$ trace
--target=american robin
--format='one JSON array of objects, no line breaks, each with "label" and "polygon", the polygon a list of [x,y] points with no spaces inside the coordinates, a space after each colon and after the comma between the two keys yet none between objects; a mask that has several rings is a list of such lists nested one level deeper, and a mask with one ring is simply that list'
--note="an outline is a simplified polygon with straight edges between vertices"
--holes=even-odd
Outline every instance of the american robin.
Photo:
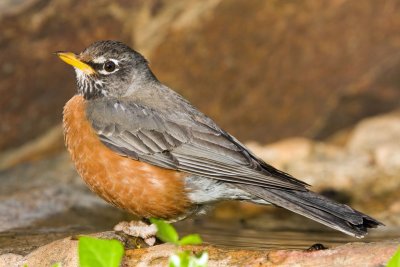
[{"label": "american robin", "polygon": [[[365,237],[368,228],[375,228],[382,223],[346,205],[337,203],[309,190],[307,184],[269,165],[255,155],[234,137],[222,129],[211,119],[198,110],[180,95],[161,83],[151,71],[145,58],[140,54],[121,42],[113,41],[100,41],[92,44],[78,55],[61,51],[56,54],[63,60],[74,67],[76,73],[78,92],[64,107],[64,124],[65,142],[80,175],[94,192],[112,204],[141,218],[160,218],[172,221],[176,221],[201,212],[209,205],[222,200],[239,200],[262,204],[271,204],[282,207],[355,237]],[[143,230],[146,225],[121,223],[117,228],[132,233]],[[143,236],[148,237],[155,231],[151,226]]]}]

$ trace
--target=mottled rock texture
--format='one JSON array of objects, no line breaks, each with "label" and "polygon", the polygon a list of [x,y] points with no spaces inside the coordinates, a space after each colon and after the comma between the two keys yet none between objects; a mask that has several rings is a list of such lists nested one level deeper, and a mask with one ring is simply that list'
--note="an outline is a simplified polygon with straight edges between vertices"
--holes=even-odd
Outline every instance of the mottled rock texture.
[{"label": "mottled rock texture", "polygon": [[[266,250],[268,251],[239,249],[235,250],[216,248],[212,246],[198,246],[184,247],[194,252],[205,251],[209,253],[209,257],[208,267],[216,266],[220,267],[231,266],[263,266],[267,267],[272,266],[359,266],[372,267],[385,265],[397,249],[399,240],[394,240],[377,243],[351,243],[330,249],[317,251],[295,250]],[[56,263],[61,263],[62,266],[69,267],[78,267],[78,260],[77,249],[78,241],[70,238],[65,238],[51,243],[38,249],[23,257],[15,254],[6,254],[0,256],[0,266],[21,266],[25,264],[29,266],[51,266]],[[168,257],[176,251],[176,247],[169,244],[164,244],[149,248],[126,250],[122,265],[127,267],[134,266],[142,267],[151,266],[167,266]],[[111,235],[107,233],[102,233],[97,235],[100,236]]]}]

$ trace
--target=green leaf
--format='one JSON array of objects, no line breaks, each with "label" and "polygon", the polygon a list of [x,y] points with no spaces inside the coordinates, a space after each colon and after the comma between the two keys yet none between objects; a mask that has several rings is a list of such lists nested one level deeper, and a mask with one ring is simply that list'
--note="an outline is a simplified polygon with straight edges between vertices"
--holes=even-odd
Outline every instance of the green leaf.
[{"label": "green leaf", "polygon": [[56,264],[52,265],[52,267],[61,267],[61,263],[54,263]]},{"label": "green leaf", "polygon": [[389,261],[387,265],[387,267],[399,267],[400,265],[400,247],[399,247],[393,256]]},{"label": "green leaf", "polygon": [[190,252],[188,251],[181,251],[183,252],[179,252],[178,255],[180,259],[181,265],[181,267],[188,267],[190,263],[190,257],[191,259]]},{"label": "green leaf", "polygon": [[79,267],[119,267],[124,251],[123,245],[119,241],[115,240],[106,240],[94,238],[92,237],[84,236],[79,238],[78,250],[79,252]]},{"label": "green leaf", "polygon": [[169,224],[162,220],[154,219],[150,219],[151,223],[155,224],[157,228],[157,237],[163,241],[164,242],[169,242],[174,244],[178,244],[178,240],[179,238],[178,234],[173,226]]},{"label": "green leaf", "polygon": [[202,243],[202,241],[201,237],[197,234],[192,234],[185,236],[180,240],[179,241],[179,245],[183,246],[184,245],[198,245]]}]

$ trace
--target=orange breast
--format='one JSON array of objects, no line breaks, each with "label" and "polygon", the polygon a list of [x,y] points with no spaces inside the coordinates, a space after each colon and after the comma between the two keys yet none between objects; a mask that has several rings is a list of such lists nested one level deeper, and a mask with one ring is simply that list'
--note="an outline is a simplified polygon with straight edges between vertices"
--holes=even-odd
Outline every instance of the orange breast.
[{"label": "orange breast", "polygon": [[186,174],[161,168],[124,157],[117,154],[105,146],[99,139],[86,118],[85,101],[82,96],[77,95],[67,102],[64,108],[64,131],[66,144],[78,172],[90,188],[93,191],[106,200],[114,205],[138,216],[147,218],[154,217],[168,219],[172,219],[185,214],[190,208],[191,204],[187,197],[187,193],[184,188],[184,178]]}]

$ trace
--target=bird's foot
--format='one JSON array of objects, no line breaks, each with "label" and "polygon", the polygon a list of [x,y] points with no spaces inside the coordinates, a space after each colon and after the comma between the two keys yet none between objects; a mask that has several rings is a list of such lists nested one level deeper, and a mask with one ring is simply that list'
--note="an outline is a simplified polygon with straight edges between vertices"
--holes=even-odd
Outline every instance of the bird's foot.
[{"label": "bird's foot", "polygon": [[126,234],[130,236],[142,238],[148,246],[152,246],[155,244],[156,240],[157,227],[153,224],[146,224],[145,222],[141,221],[131,221],[129,222],[123,221],[114,226],[114,230],[117,231],[121,231]]}]

